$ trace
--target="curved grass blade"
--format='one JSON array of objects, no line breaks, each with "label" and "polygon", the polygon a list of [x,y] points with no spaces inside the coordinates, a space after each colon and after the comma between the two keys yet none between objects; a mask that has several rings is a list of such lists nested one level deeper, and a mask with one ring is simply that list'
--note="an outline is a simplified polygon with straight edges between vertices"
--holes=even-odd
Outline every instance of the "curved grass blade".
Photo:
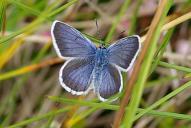
[{"label": "curved grass blade", "polygon": [[[55,102],[57,102],[71,105],[75,105],[78,104],[76,105],[91,107],[99,109],[104,109],[113,110],[115,111],[119,109],[119,106],[117,105],[112,105],[107,103],[101,102],[102,103],[92,101],[88,101],[80,100],[70,99],[53,96],[48,96],[49,99]],[[168,117],[176,119],[186,120],[191,121],[191,115],[182,114],[170,112],[165,112],[153,110],[151,110],[144,114],[146,114],[147,115],[159,117],[168,118]],[[136,113],[140,113],[145,111],[147,109],[138,108],[136,112]],[[126,110],[130,109],[128,108],[130,107],[126,107]]]},{"label": "curved grass blade", "polygon": [[54,116],[65,112],[71,109],[69,108],[71,107],[67,107],[57,110],[49,112],[48,113],[33,117],[29,119],[27,119],[23,121],[17,123],[6,127],[7,128],[16,128],[27,125],[28,124],[41,120],[48,118],[52,116]]},{"label": "curved grass blade", "polygon": [[[123,123],[126,128],[131,128],[133,124],[134,120],[133,119],[136,113],[136,109],[137,109],[139,104],[141,100],[142,93],[144,88],[144,83],[146,82],[149,71],[154,55],[155,51],[157,47],[157,41],[160,35],[160,33],[162,26],[164,22],[164,18],[165,18],[173,2],[172,0],[165,0],[160,2],[159,6],[152,22],[149,30],[147,34],[149,34],[148,35],[144,43],[145,47],[144,45],[142,54],[146,49],[150,52],[146,52],[145,51],[146,55],[142,64],[140,68],[140,70],[136,80],[137,81],[134,86],[132,94],[132,97],[129,104],[130,111],[127,111],[125,114],[124,118]],[[132,81],[131,83],[133,84]]]},{"label": "curved grass blade", "polygon": [[40,15],[38,19],[33,22],[22,29],[19,30],[1,39],[0,40],[0,44],[4,43],[13,38],[23,33],[27,32],[31,32],[35,30],[38,26],[38,25],[46,20],[46,19],[55,15],[61,11],[62,11],[76,2],[77,2],[77,0],[73,0],[64,5],[52,12],[51,13],[52,9],[56,6],[55,5],[49,8],[49,10],[47,10]]},{"label": "curved grass blade", "polygon": [[109,42],[111,39],[114,33],[118,23],[119,23],[121,19],[128,7],[131,1],[129,0],[125,0],[117,16],[116,17],[116,18],[111,27],[107,36],[105,40],[105,42]]},{"label": "curved grass blade", "polygon": [[32,64],[28,66],[18,69],[14,70],[4,74],[0,74],[0,81],[3,80],[13,77],[21,75],[25,73],[33,71],[38,69],[41,68],[55,64],[63,62],[63,60],[59,58],[55,58],[45,61],[41,62],[43,63],[36,64]]},{"label": "curved grass blade", "polygon": [[140,117],[149,112],[149,111],[154,109],[160,105],[164,103],[168,100],[181,92],[190,87],[191,87],[191,81],[190,81],[186,83],[170,93],[159,100],[153,104],[143,111],[137,114],[134,119],[135,120],[139,119]]}]

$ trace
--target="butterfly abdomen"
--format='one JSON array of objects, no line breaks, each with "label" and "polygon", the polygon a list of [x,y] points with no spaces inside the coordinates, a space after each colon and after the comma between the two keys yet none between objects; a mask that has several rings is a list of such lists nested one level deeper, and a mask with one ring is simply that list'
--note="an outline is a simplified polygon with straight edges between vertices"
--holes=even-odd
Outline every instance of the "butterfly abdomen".
[{"label": "butterfly abdomen", "polygon": [[100,80],[102,76],[101,75],[102,70],[109,64],[108,55],[108,50],[105,48],[98,48],[96,52],[95,58],[95,62],[93,74],[93,83],[95,88],[95,92],[97,92],[97,91],[99,87],[98,87],[100,84]]}]

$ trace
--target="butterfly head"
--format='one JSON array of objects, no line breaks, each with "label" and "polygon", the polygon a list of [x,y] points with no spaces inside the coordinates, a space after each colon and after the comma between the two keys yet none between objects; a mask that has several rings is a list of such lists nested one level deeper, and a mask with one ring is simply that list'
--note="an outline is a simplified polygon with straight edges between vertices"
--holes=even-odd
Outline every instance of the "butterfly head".
[{"label": "butterfly head", "polygon": [[98,47],[101,49],[106,49],[105,45],[102,45],[102,44]]},{"label": "butterfly head", "polygon": [[101,40],[100,39],[100,44],[99,48],[104,49],[106,49],[109,45],[105,42]]}]

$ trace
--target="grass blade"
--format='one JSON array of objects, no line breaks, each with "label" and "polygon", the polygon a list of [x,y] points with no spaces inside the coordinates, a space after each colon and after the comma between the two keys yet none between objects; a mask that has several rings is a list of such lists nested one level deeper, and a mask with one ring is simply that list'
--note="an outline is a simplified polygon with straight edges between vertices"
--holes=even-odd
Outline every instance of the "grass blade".
[{"label": "grass blade", "polygon": [[[106,103],[102,102],[100,103],[92,101],[77,100],[73,99],[69,99],[61,97],[51,96],[48,97],[48,98],[53,101],[56,102],[72,105],[77,105],[91,107],[98,109],[104,109],[113,110],[115,111],[119,109],[119,106],[117,105],[113,105]],[[159,117],[168,118],[168,117],[176,119],[189,120],[190,122],[191,118],[191,115],[179,114],[180,113],[166,112],[159,111],[153,110],[151,110],[144,114],[146,114],[147,115]],[[140,113],[145,111],[147,109],[138,108],[136,113]],[[130,107],[126,107],[126,110],[130,109],[128,108]]]},{"label": "grass blade", "polygon": [[118,23],[119,23],[121,19],[128,7],[129,6],[130,0],[125,0],[125,3],[124,1],[123,5],[120,10],[119,13],[116,18],[112,25],[108,34],[105,40],[105,42],[109,42],[111,39],[113,35]]},{"label": "grass blade", "polygon": [[170,93],[159,100],[150,106],[146,109],[135,116],[135,120],[136,120],[151,110],[154,109],[160,105],[164,103],[168,100],[181,92],[190,87],[191,87],[191,81],[190,81],[186,83],[180,87]]},{"label": "grass blade", "polygon": [[38,24],[39,24],[45,21],[46,19],[55,15],[61,11],[65,9],[70,6],[76,2],[77,2],[77,0],[73,0],[71,1],[57,9],[51,13],[50,14],[52,8],[50,8],[50,10],[46,11],[40,15],[38,19],[33,22],[22,29],[19,30],[1,39],[0,40],[0,44],[1,44],[8,41],[9,40],[23,33],[27,32],[31,32],[35,30],[36,27],[37,29]]},{"label": "grass blade", "polygon": [[52,111],[42,115],[36,116],[32,118],[22,121],[10,126],[5,127],[7,128],[17,128],[31,123],[41,120],[48,118],[52,116],[54,116],[65,112],[69,110],[70,108],[71,107],[66,107],[61,109],[53,111]]},{"label": "grass blade", "polygon": [[160,2],[158,9],[152,23],[150,28],[148,32],[148,35],[145,41],[145,45],[148,44],[150,43],[148,42],[152,42],[148,48],[147,56],[145,56],[144,61],[141,66],[137,80],[137,81],[135,84],[132,94],[132,98],[129,104],[129,107],[131,111],[127,111],[124,118],[123,123],[126,128],[131,128],[134,120],[133,119],[136,113],[136,109],[138,108],[139,103],[141,99],[142,93],[144,88],[144,84],[146,81],[149,71],[154,55],[157,45],[157,41],[160,35],[160,33],[162,26],[164,22],[164,19],[166,15],[172,4],[172,0],[165,0]]}]

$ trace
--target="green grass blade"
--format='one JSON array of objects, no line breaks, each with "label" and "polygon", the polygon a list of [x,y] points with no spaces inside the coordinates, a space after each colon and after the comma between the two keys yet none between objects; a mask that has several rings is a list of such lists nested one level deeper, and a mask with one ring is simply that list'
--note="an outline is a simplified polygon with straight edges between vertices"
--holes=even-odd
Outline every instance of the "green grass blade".
[{"label": "green grass blade", "polygon": [[88,109],[86,110],[81,112],[80,114],[76,115],[70,119],[67,123],[67,127],[75,127],[75,124],[77,126],[80,121],[84,119],[97,110],[97,108],[90,108],[92,109]]},{"label": "green grass blade", "polygon": [[[6,11],[7,1],[5,0],[1,0],[0,3],[0,32],[3,32],[5,25],[4,27],[5,24],[5,20],[7,19],[5,19],[6,17],[5,13],[6,15]],[[2,35],[3,34],[0,34],[0,38]]]},{"label": "green grass blade", "polygon": [[118,23],[119,23],[122,17],[125,13],[125,12],[127,9],[129,5],[130,1],[131,0],[125,0],[120,10],[118,15],[117,15],[115,20],[112,25],[108,34],[105,40],[106,43],[110,41],[113,35]]},{"label": "green grass blade", "polygon": [[188,73],[191,73],[191,68],[180,66],[174,64],[170,64],[165,62],[160,61],[157,63],[161,66],[168,68],[174,69]]},{"label": "green grass blade", "polygon": [[152,65],[151,69],[150,74],[154,71],[158,64],[165,50],[165,49],[167,46],[172,35],[174,31],[174,30],[172,27],[166,34],[163,41],[159,47],[159,49],[157,50],[154,63]]},{"label": "green grass blade", "polygon": [[26,10],[26,12],[33,14],[37,16],[40,15],[40,12],[28,6],[27,6],[19,1],[15,0],[9,0],[10,2],[18,7],[24,9],[22,10]]},{"label": "green grass blade", "polygon": [[156,80],[151,81],[147,82],[145,88],[152,88],[152,87],[160,85],[158,86],[164,86],[169,83],[173,80],[178,79],[177,76],[168,76],[166,77],[162,78],[164,77],[162,77]]},{"label": "green grass blade", "polygon": [[[49,96],[49,99],[55,102],[56,102],[72,105],[76,105],[76,104],[81,106],[94,107],[92,108],[102,109],[113,110],[115,111],[119,109],[119,106],[117,105],[113,105],[106,103],[102,102],[100,103],[92,101],[88,101],[80,100],[70,99],[64,98],[53,96]],[[160,111],[152,110],[145,113],[147,115],[159,117],[168,118],[168,117],[176,119],[187,120],[191,121],[191,115],[181,114],[170,112],[164,112]],[[140,113],[144,111],[145,111],[145,109],[139,108],[138,108],[136,112],[136,113]],[[126,111],[127,110],[130,108],[126,107]]]},{"label": "green grass blade", "polygon": [[155,30],[152,34],[153,34],[150,41],[153,42],[150,45],[150,46],[147,53],[141,66],[140,71],[138,76],[137,81],[134,86],[131,98],[129,105],[129,111],[128,111],[125,113],[123,123],[124,127],[129,128],[131,128],[133,124],[134,120],[133,120],[136,113],[136,111],[141,100],[142,93],[144,88],[144,83],[146,82],[150,68],[150,66],[151,66],[155,51],[157,47],[157,41],[160,35],[160,33],[162,26],[164,22],[164,18],[166,17],[167,13],[170,8],[172,4],[172,0],[169,0],[169,2],[165,1],[167,5],[165,5],[165,9],[163,13],[162,13],[158,24]]},{"label": "green grass blade", "polygon": [[191,87],[191,81],[190,81],[186,83],[170,93],[159,100],[143,111],[136,115],[134,119],[136,120],[151,110],[154,109],[160,105],[164,103],[168,100],[181,92],[190,87]]},{"label": "green grass blade", "polygon": [[[1,44],[8,41],[9,40],[25,32],[31,32],[35,30],[35,28],[37,28],[39,24],[45,21],[46,19],[55,15],[61,11],[62,11],[76,2],[77,2],[77,0],[73,0],[71,1],[57,9],[51,13],[52,10],[45,11],[42,15],[40,15],[38,19],[33,22],[22,29],[19,30],[1,39],[0,40],[0,44]],[[52,9],[51,7],[50,9]]]},{"label": "green grass blade", "polygon": [[77,2],[79,0],[71,0],[71,1],[57,9],[48,15],[48,17],[51,17],[59,13],[70,6]]},{"label": "green grass blade", "polygon": [[36,116],[32,118],[22,121],[10,126],[5,127],[7,128],[17,128],[31,123],[41,120],[49,118],[49,117],[57,115],[65,112],[71,109],[69,108],[71,107],[66,107],[61,109],[53,111],[52,111],[42,115]]},{"label": "green grass blade", "polygon": [[136,6],[134,12],[131,18],[129,31],[128,34],[129,35],[130,35],[134,34],[136,27],[137,20],[137,16],[139,11],[139,9],[142,3],[142,0],[137,0],[136,3],[137,1]]}]

